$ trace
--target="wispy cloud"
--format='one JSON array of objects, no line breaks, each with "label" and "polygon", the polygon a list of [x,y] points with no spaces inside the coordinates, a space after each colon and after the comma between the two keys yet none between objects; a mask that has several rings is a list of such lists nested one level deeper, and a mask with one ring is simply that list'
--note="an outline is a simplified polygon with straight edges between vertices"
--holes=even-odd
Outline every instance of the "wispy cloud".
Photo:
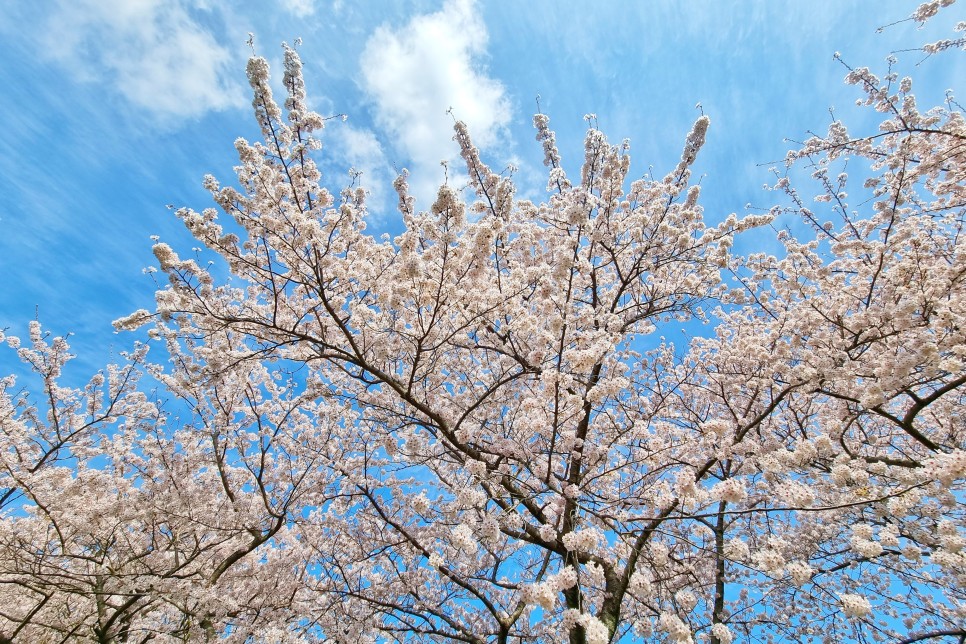
[{"label": "wispy cloud", "polygon": [[280,3],[284,10],[298,17],[303,18],[307,17],[315,13],[316,8],[315,4],[315,0],[279,0]]},{"label": "wispy cloud", "polygon": [[394,178],[393,171],[387,159],[382,146],[372,130],[352,126],[348,124],[338,123],[326,129],[326,138],[331,146],[338,151],[339,158],[349,165],[338,170],[348,172],[350,169],[362,173],[357,182],[369,192],[368,201],[370,216],[377,221],[382,221],[393,206],[389,196],[391,183]]},{"label": "wispy cloud", "polygon": [[70,69],[77,78],[102,85],[106,91],[117,92],[138,108],[146,110],[162,120],[198,117],[210,110],[217,110],[243,104],[244,94],[235,80],[239,63],[203,24],[203,17],[212,17],[209,10],[192,10],[185,3],[162,0],[61,0],[51,8],[44,35],[46,55]]},{"label": "wispy cloud", "polygon": [[504,138],[511,111],[504,87],[499,81],[488,76],[482,60],[486,52],[487,31],[471,0],[449,0],[439,12],[414,17],[406,24],[396,28],[385,25],[378,28],[368,40],[361,58],[364,87],[374,102],[376,120],[398,143],[398,151],[407,157],[413,174],[412,182],[417,196],[425,198],[442,176],[439,166],[440,160],[452,160],[459,152],[452,139],[451,118],[445,113],[451,107],[454,116],[466,122],[476,143],[483,148],[492,147]]}]

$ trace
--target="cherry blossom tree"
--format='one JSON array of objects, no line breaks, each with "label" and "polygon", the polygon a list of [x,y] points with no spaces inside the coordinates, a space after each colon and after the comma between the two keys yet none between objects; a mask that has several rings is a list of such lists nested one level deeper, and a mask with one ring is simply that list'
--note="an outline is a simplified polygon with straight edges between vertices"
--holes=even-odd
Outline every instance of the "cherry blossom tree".
[{"label": "cherry blossom tree", "polygon": [[[285,47],[284,106],[274,100],[265,59],[253,57],[247,68],[263,142],[238,141],[237,184],[205,181],[219,209],[177,211],[189,231],[217,261],[205,266],[158,242],[153,251],[166,280],[154,307],[116,321],[119,330],[146,326],[168,364],[150,365],[145,344],[78,391],[57,385],[69,348],[34,325],[20,356],[44,382],[38,400],[17,391],[10,377],[0,387],[3,519],[0,523],[0,631],[6,639],[124,641],[562,641],[599,644],[620,641],[920,641],[966,635],[966,535],[964,529],[966,350],[966,122],[955,101],[921,113],[908,80],[850,68],[847,79],[885,119],[875,133],[854,135],[839,120],[789,154],[773,185],[781,203],[766,213],[707,224],[691,173],[711,120],[701,115],[686,138],[680,162],[664,176],[629,180],[629,144],[611,145],[596,127],[588,128],[579,176],[566,173],[546,114],[533,117],[549,174],[543,203],[517,198],[512,176],[489,169],[460,121],[454,129],[471,184],[441,187],[429,211],[417,211],[404,170],[394,184],[405,230],[392,240],[367,234],[365,190],[327,191],[313,159],[325,120],[308,109],[299,57]],[[754,228],[778,231],[781,254],[732,254],[734,236]],[[809,205],[791,182],[798,167],[809,170],[821,188]],[[685,321],[706,324],[707,334],[676,344],[666,338]],[[146,395],[145,374],[161,385],[161,395]],[[914,17],[925,20],[941,3],[926,3]],[[859,186],[847,174],[861,167]]]},{"label": "cherry blossom tree", "polygon": [[190,416],[173,427],[164,405],[146,396],[139,386],[148,347],[139,345],[123,367],[111,367],[78,391],[58,386],[57,380],[70,355],[64,338],[49,339],[33,322],[29,347],[20,347],[18,338],[7,339],[44,382],[42,411],[7,378],[0,389],[4,455],[3,486],[4,521],[0,525],[0,590],[3,594],[3,637],[15,641],[56,641],[141,642],[163,635],[173,641],[205,639],[228,633],[240,641],[253,634],[270,639],[281,609],[289,620],[291,604],[302,589],[295,574],[301,562],[288,520],[293,509],[320,506],[329,500],[324,471],[311,473],[319,457],[310,450],[331,449],[325,417],[333,413],[310,387],[294,395],[290,383],[275,381],[266,369],[250,365],[220,371],[217,381],[198,379],[192,356],[173,351],[170,372],[148,369]]}]

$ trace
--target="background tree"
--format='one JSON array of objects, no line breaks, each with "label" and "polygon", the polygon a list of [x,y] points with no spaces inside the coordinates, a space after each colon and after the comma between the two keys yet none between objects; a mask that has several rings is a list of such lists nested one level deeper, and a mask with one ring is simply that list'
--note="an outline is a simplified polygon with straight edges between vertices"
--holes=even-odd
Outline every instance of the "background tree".
[{"label": "background tree", "polygon": [[[237,186],[205,180],[220,210],[177,211],[190,233],[221,261],[206,268],[159,242],[153,251],[169,284],[158,292],[155,312],[141,310],[115,323],[121,330],[149,324],[171,359],[147,370],[186,411],[175,417],[138,387],[146,348],[78,392],[56,386],[68,347],[35,329],[22,358],[44,378],[46,409],[41,413],[7,381],[2,392],[5,502],[11,500],[0,530],[3,634],[41,641],[87,637],[100,641],[167,639],[338,641],[408,640],[610,642],[626,636],[654,640],[910,641],[966,634],[964,623],[964,330],[964,119],[955,102],[920,113],[907,80],[851,69],[848,78],[886,119],[875,134],[855,137],[839,122],[788,155],[788,167],[805,165],[822,186],[817,206],[807,206],[783,172],[775,180],[793,206],[706,226],[691,171],[711,121],[702,115],[687,136],[680,163],[664,177],[629,180],[629,144],[612,146],[591,121],[579,178],[565,173],[546,115],[533,118],[549,171],[546,203],[517,199],[512,178],[487,168],[461,122],[454,129],[470,179],[470,197],[444,184],[429,212],[417,212],[403,172],[395,184],[405,231],[391,241],[366,234],[364,190],[326,191],[312,157],[324,119],[307,109],[299,56],[285,47],[284,110],[273,100],[265,59],[253,58],[247,67],[263,143],[238,142]],[[797,212],[813,233],[779,232],[782,256],[730,254],[734,234],[786,221]],[[690,320],[714,323],[714,332],[679,349],[658,333]],[[862,185],[847,193],[846,163],[869,166]],[[915,16],[923,20],[940,5],[927,2]]]}]

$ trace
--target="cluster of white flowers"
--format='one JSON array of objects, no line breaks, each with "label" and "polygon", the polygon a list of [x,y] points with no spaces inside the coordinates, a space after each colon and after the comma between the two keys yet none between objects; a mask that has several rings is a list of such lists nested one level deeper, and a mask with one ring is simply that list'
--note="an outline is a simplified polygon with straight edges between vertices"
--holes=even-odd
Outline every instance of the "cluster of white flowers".
[{"label": "cluster of white flowers", "polygon": [[675,478],[675,483],[674,487],[677,494],[681,499],[688,499],[701,500],[705,494],[703,490],[698,486],[693,473],[687,470],[680,470]]},{"label": "cluster of white flowers", "polygon": [[966,478],[966,450],[956,449],[947,453],[937,454],[926,461],[926,467],[929,474],[948,488],[954,481]]},{"label": "cluster of white flowers", "polygon": [[702,424],[700,428],[701,433],[708,433],[719,436],[722,436],[728,433],[732,428],[730,424],[727,421],[719,419],[712,419]]},{"label": "cluster of white flowers", "polygon": [[966,567],[966,553],[960,552],[952,552],[943,548],[939,548],[931,553],[930,562],[951,572],[962,570]]},{"label": "cluster of white flowers", "polygon": [[[944,519],[937,522],[936,528],[936,532],[945,548],[951,550],[958,550],[962,548],[962,543],[958,540],[961,539],[958,528],[954,522],[948,519]],[[955,547],[951,544],[957,543]]]},{"label": "cluster of white flowers", "polygon": [[528,604],[538,606],[547,611],[552,610],[556,602],[557,596],[557,591],[549,582],[538,582],[525,587],[522,599]]},{"label": "cluster of white flowers", "polygon": [[471,554],[475,553],[478,549],[478,545],[473,536],[472,529],[465,524],[460,524],[451,531],[453,545]]},{"label": "cluster of white flowers", "polygon": [[852,526],[852,536],[850,540],[850,547],[862,557],[872,558],[881,555],[883,551],[882,543],[872,540],[873,534],[873,526],[866,524],[856,524]]},{"label": "cluster of white flowers", "polygon": [[287,629],[280,626],[273,626],[259,631],[259,641],[268,642],[272,642],[275,644],[300,644],[305,641],[297,634]]},{"label": "cluster of white flowers", "polygon": [[734,504],[744,501],[747,497],[747,492],[744,483],[741,479],[734,478],[730,478],[714,485],[710,492],[712,498],[721,501]]},{"label": "cluster of white flowers", "polygon": [[811,507],[815,500],[814,493],[810,487],[798,481],[786,481],[777,485],[775,489],[777,496],[786,504],[791,507],[800,508],[807,508]]},{"label": "cluster of white flowers", "polygon": [[563,535],[562,541],[566,549],[573,552],[588,552],[596,548],[600,541],[601,536],[599,530],[592,528],[584,528]]},{"label": "cluster of white flowers", "polygon": [[852,476],[852,471],[850,467],[843,463],[837,463],[832,466],[831,473],[832,480],[839,486],[846,486],[851,482]]},{"label": "cluster of white flowers", "polygon": [[585,396],[587,401],[595,404],[609,397],[614,396],[627,389],[630,383],[626,378],[620,377],[613,378],[601,381],[589,390]]},{"label": "cluster of white flowers", "polygon": [[781,553],[776,550],[769,548],[757,551],[753,556],[752,560],[755,566],[760,570],[767,572],[774,572],[779,571],[785,566],[785,560]]},{"label": "cluster of white flowers", "polygon": [[785,570],[790,576],[794,584],[798,586],[802,586],[810,581],[815,570],[805,562],[799,561],[793,561],[786,565]]},{"label": "cluster of white flowers", "polygon": [[456,505],[461,508],[480,508],[486,503],[486,495],[482,490],[472,487],[464,487],[459,489],[456,495]]},{"label": "cluster of white flowers", "polygon": [[542,142],[545,154],[544,165],[555,168],[560,165],[560,157],[556,145],[555,133],[549,127],[549,116],[538,112],[533,118],[533,124],[537,132],[536,139]]},{"label": "cluster of white flowers", "polygon": [[724,553],[725,557],[734,561],[746,561],[750,555],[750,549],[747,542],[740,538],[735,537],[725,542]]},{"label": "cluster of white flowers", "polygon": [[651,636],[654,631],[653,622],[649,619],[634,621],[632,625],[634,634],[639,638],[643,639]]},{"label": "cluster of white flowers", "polygon": [[902,556],[906,559],[913,562],[918,562],[922,560],[922,552],[918,545],[908,541],[901,550]]},{"label": "cluster of white flowers", "polygon": [[874,533],[874,528],[872,525],[865,523],[856,523],[851,526],[852,535],[861,539],[872,540]]},{"label": "cluster of white flowers", "polygon": [[509,511],[501,515],[501,526],[502,526],[511,530],[518,531],[522,529],[525,522],[518,512]]},{"label": "cluster of white flowers", "polygon": [[849,593],[840,595],[840,601],[843,611],[847,616],[856,618],[863,617],[871,613],[872,608],[868,600],[861,595]]},{"label": "cluster of white flowers", "polygon": [[578,573],[574,567],[568,565],[555,574],[548,578],[548,583],[558,590],[562,591],[575,586],[578,582]]},{"label": "cluster of white flowers", "polygon": [[565,633],[569,634],[570,631],[576,626],[581,623],[580,618],[581,612],[576,609],[565,609],[561,615],[561,626]]},{"label": "cluster of white flowers", "polygon": [[556,529],[553,525],[546,523],[540,525],[539,530],[540,537],[545,541],[551,542],[555,539],[556,535]]},{"label": "cluster of white flowers", "polygon": [[790,466],[797,467],[801,467],[806,466],[812,462],[818,455],[819,449],[815,442],[807,441],[802,441],[796,445],[794,450],[790,452],[786,455],[786,460]]},{"label": "cluster of white flowers", "polygon": [[144,309],[140,309],[127,316],[118,319],[113,322],[114,328],[119,331],[126,330],[126,331],[135,330],[150,320],[152,317],[151,313]]},{"label": "cluster of white flowers", "polygon": [[659,543],[651,543],[650,548],[651,560],[655,566],[660,567],[666,566],[670,561],[670,550],[665,544],[657,542]]},{"label": "cluster of white flowers", "polygon": [[682,610],[686,612],[691,612],[697,605],[698,601],[697,597],[693,592],[686,590],[679,590],[675,595],[675,601]]},{"label": "cluster of white flowers", "polygon": [[960,534],[955,522],[948,520],[942,520],[937,523],[936,534],[938,538],[939,548],[933,551],[930,558],[931,562],[950,571],[966,569],[966,539]]},{"label": "cluster of white flowers", "polygon": [[567,609],[562,613],[560,625],[564,633],[569,635],[570,632],[579,625],[583,627],[586,635],[586,640],[588,644],[607,644],[610,640],[610,634],[606,625],[591,614],[574,609]]},{"label": "cluster of white flowers", "polygon": [[152,249],[154,254],[159,263],[161,269],[164,270],[174,267],[180,262],[180,259],[173,249],[167,243],[156,243]]},{"label": "cluster of white flowers", "polygon": [[731,644],[734,638],[733,632],[724,624],[719,622],[713,625],[711,629],[711,635],[717,639],[722,644]]},{"label": "cluster of white flowers", "polygon": [[586,618],[582,620],[585,631],[586,640],[587,644],[608,644],[610,640],[610,634],[606,625],[595,617],[585,613]]},{"label": "cluster of white flowers", "polygon": [[474,476],[481,479],[486,477],[487,470],[486,463],[482,461],[473,459],[467,459],[466,466],[468,471]]},{"label": "cluster of white flowers", "polygon": [[605,581],[605,573],[603,568],[598,562],[591,562],[585,566],[584,570],[588,579],[590,580],[591,584],[598,585],[603,585]]},{"label": "cluster of white flowers", "polygon": [[887,503],[887,508],[890,515],[897,518],[901,518],[906,516],[913,512],[918,505],[921,499],[921,492],[917,489],[913,489],[905,493],[889,499]]},{"label": "cluster of white flowers", "polygon": [[422,514],[426,513],[431,508],[431,504],[424,491],[410,498],[410,502],[411,506],[417,513]]},{"label": "cluster of white flowers", "polygon": [[480,523],[479,529],[482,539],[487,543],[492,545],[498,542],[502,534],[500,529],[499,522],[492,516],[487,514]]},{"label": "cluster of white flowers", "polygon": [[658,625],[661,630],[667,633],[671,640],[680,644],[691,644],[693,641],[691,632],[689,628],[677,615],[667,612],[662,612],[659,616],[658,621]]},{"label": "cluster of white flowers", "polygon": [[649,596],[653,589],[652,584],[648,576],[638,570],[631,575],[629,582],[629,587],[639,596]]},{"label": "cluster of white flowers", "polygon": [[930,0],[919,5],[910,17],[914,20],[923,23],[938,13],[941,7],[946,7],[953,4],[956,0]]}]

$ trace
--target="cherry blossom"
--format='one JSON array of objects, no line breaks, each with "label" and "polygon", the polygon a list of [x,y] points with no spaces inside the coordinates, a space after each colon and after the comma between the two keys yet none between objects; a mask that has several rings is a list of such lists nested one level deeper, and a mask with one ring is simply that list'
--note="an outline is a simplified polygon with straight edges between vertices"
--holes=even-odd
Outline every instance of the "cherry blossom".
[{"label": "cherry blossom", "polygon": [[[366,233],[368,206],[360,186],[330,193],[315,162],[326,120],[309,110],[300,57],[285,46],[282,104],[273,97],[267,61],[254,56],[247,67],[262,142],[237,139],[236,181],[203,180],[217,207],[175,212],[214,263],[204,266],[158,239],[153,250],[163,282],[153,305],[114,322],[119,331],[150,327],[150,339],[76,389],[58,385],[71,358],[68,342],[31,323],[28,339],[1,337],[40,383],[32,395],[11,377],[0,380],[0,636],[27,641],[563,641],[598,644],[620,641],[920,641],[965,633],[966,335],[966,122],[955,101],[921,112],[910,80],[850,67],[846,80],[882,119],[877,131],[856,134],[838,120],[791,151],[773,181],[774,208],[744,217],[705,218],[695,164],[713,124],[703,113],[685,136],[679,162],[665,174],[632,179],[630,143],[611,144],[590,117],[578,172],[568,173],[547,114],[533,118],[547,169],[546,197],[540,202],[519,198],[512,177],[489,168],[463,122],[453,127],[470,185],[442,185],[429,209],[419,210],[403,170],[394,183],[403,230],[391,240]],[[733,253],[737,235],[777,233],[779,253]],[[950,2],[925,3],[912,17],[924,21]],[[707,331],[682,339],[683,321]]]}]

